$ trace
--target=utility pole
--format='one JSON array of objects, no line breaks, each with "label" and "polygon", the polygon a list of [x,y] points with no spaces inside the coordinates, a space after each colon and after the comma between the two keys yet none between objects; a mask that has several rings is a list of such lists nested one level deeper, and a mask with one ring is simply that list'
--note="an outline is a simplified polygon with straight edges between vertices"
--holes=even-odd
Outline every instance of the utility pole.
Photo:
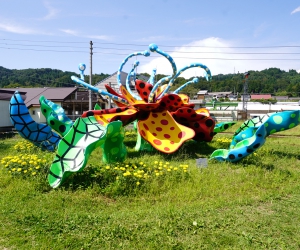
[{"label": "utility pole", "polygon": [[[92,63],[93,47],[93,43],[94,42],[90,41],[90,73],[89,84],[92,85]],[[89,110],[92,110],[92,103],[91,90],[88,90],[89,102]]]},{"label": "utility pole", "polygon": [[251,73],[247,72],[245,73],[244,74],[245,78],[244,85],[243,102],[243,110],[246,114],[246,119],[247,117],[247,102],[246,98],[248,98],[248,78],[250,74]]},{"label": "utility pole", "polygon": [[[111,98],[109,98],[108,101],[108,105],[109,105],[108,107],[110,110],[111,106]],[[111,82],[109,82],[109,86],[111,87]]]}]

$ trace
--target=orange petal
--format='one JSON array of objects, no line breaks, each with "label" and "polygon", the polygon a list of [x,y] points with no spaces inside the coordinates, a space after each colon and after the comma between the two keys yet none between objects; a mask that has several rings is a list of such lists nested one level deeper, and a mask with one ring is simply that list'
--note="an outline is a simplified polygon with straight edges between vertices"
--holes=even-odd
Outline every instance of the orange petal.
[{"label": "orange petal", "polygon": [[146,102],[142,100],[138,100],[133,97],[127,90],[123,85],[122,87],[121,85],[120,90],[122,94],[129,103],[133,105],[134,104],[145,104]]},{"label": "orange petal", "polygon": [[184,94],[178,94],[182,100],[184,104],[188,104],[189,102],[189,96],[188,96]]},{"label": "orange petal", "polygon": [[197,114],[201,114],[208,117],[210,116],[209,111],[205,108],[201,108],[195,111]]},{"label": "orange petal", "polygon": [[113,121],[118,120],[122,121],[123,125],[124,126],[128,124],[136,119],[137,111],[138,110],[132,109],[128,109],[122,112],[116,113],[103,114],[97,115],[95,114],[94,116],[98,123],[103,126],[107,126],[107,124]]},{"label": "orange petal", "polygon": [[156,91],[155,96],[159,97],[160,94],[165,90],[168,85],[169,84],[165,84],[163,85],[158,87]]},{"label": "orange petal", "polygon": [[144,139],[150,143],[153,147],[162,152],[167,153],[172,153],[176,151],[182,144],[184,142],[194,137],[195,133],[194,130],[179,124],[176,122],[168,111],[164,111],[162,112],[154,113],[152,112],[146,120],[142,120],[138,121],[138,128],[139,132]]}]

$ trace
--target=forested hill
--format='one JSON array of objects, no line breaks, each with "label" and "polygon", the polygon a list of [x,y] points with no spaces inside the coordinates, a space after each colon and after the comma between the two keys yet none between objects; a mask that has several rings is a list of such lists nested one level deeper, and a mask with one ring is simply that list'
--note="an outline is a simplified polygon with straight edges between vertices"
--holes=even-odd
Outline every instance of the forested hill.
[{"label": "forested hill", "polygon": [[[73,72],[63,71],[55,69],[46,68],[38,69],[26,69],[20,70],[12,69],[8,69],[0,66],[0,88],[30,87],[68,87],[75,86],[74,82],[70,79],[72,75],[79,76],[78,72]],[[94,84],[104,79],[110,75],[106,74],[100,73],[102,74],[94,74],[92,79]],[[88,75],[84,81],[89,82]]]},{"label": "forested hill", "polygon": [[[300,96],[300,74],[295,70],[284,71],[277,68],[270,68],[260,71],[248,71],[250,74],[248,80],[248,93],[267,93],[275,95],[279,95]],[[243,88],[245,80],[244,73],[240,73],[236,74],[228,74],[224,75],[222,74],[216,75],[212,77],[212,81],[207,82],[205,78],[201,76],[199,83],[195,84],[190,84],[187,88],[183,89],[182,93],[186,92],[191,97],[200,90],[208,90],[211,92],[227,91],[231,91],[237,93],[243,93]],[[187,80],[180,78],[175,82],[175,84],[172,88],[172,90],[176,89]]]},{"label": "forested hill", "polygon": [[[78,72],[70,72],[47,68],[37,69],[11,70],[0,66],[0,88],[27,87],[59,87],[76,86],[71,79],[72,74],[78,76]],[[295,70],[289,70],[288,72],[277,68],[271,68],[260,71],[249,71],[250,75],[248,79],[248,93],[268,93],[276,95],[281,95],[300,96],[300,74]],[[244,77],[244,73],[239,73],[235,74],[221,74],[213,76],[212,81],[208,82],[204,77],[200,77],[199,83],[195,84],[191,84],[186,88],[181,91],[181,93],[185,93],[192,97],[200,90],[209,90],[210,92],[229,91],[243,93]],[[94,84],[104,79],[110,75],[102,73],[93,75],[93,84]],[[177,88],[191,79],[186,79],[179,77],[175,82],[172,90]],[[157,75],[157,81],[165,75]],[[86,76],[85,81],[89,82],[88,76]]]}]

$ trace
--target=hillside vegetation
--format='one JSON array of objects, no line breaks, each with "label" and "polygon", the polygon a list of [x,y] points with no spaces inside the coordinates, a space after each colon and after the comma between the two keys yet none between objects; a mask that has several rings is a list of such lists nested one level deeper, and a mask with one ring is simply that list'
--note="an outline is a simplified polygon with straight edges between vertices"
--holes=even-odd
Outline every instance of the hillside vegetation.
[{"label": "hillside vegetation", "polygon": [[[78,75],[78,73],[47,68],[37,69],[11,70],[0,66],[0,88],[27,87],[64,87],[75,86],[70,77],[73,75]],[[268,93],[278,95],[299,96],[300,92],[300,74],[295,70],[290,70],[287,72],[277,68],[271,68],[260,71],[249,71],[250,75],[248,81],[248,93]],[[208,90],[211,92],[226,91],[230,91],[239,93],[243,93],[244,75],[244,71],[243,73],[231,74],[224,74],[213,75],[212,81],[208,82],[204,77],[200,77],[199,83],[190,85],[180,92],[187,94],[191,97],[195,95],[200,90]],[[104,79],[110,75],[102,73],[93,75],[93,84],[94,84]],[[187,79],[179,77],[172,88],[174,90],[193,78]],[[159,73],[156,77],[156,81],[166,76]],[[150,76],[146,72],[141,75]],[[85,81],[89,82],[87,75]]]},{"label": "hillside vegetation", "polygon": [[[26,69],[20,70],[12,69],[8,69],[0,66],[0,88],[4,88],[27,87],[68,87],[75,86],[74,82],[70,79],[72,75],[78,76],[78,73],[47,68],[37,69]],[[92,79],[94,84],[104,79],[110,75],[106,74],[100,73],[102,74],[94,74]],[[88,75],[84,81],[89,82]]]}]

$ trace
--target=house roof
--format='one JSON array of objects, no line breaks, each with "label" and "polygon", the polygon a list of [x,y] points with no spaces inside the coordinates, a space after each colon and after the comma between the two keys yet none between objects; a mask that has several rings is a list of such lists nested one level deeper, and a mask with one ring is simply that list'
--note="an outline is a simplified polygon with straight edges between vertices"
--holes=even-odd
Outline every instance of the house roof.
[{"label": "house roof", "polygon": [[217,96],[223,96],[226,95],[224,96],[232,94],[232,92],[208,92],[208,95]]},{"label": "house roof", "polygon": [[251,99],[258,99],[256,100],[263,99],[271,99],[272,98],[271,94],[251,94],[250,97],[251,95]]},{"label": "house roof", "polygon": [[[101,90],[107,91],[105,87],[105,85],[108,85],[118,93],[120,93],[120,90],[117,79],[117,73],[119,72],[115,72],[115,73],[95,84],[94,86]],[[120,74],[121,83],[124,87],[125,86],[128,73],[121,71]],[[135,93],[137,94],[136,90],[135,89],[133,81],[131,81],[130,86],[131,90]],[[142,75],[138,75],[137,78],[142,80],[147,79],[147,77]]]},{"label": "house roof", "polygon": [[50,100],[53,101],[63,101],[71,94],[77,91],[77,87],[61,88],[50,87],[47,87],[43,88],[14,88],[10,89],[10,88],[4,90],[9,90],[14,91],[18,90],[20,92],[24,92],[26,93],[26,97],[25,102],[26,106],[29,107],[33,105],[40,105],[39,100],[39,99],[41,95],[45,96],[45,98]]},{"label": "house roof", "polygon": [[208,93],[208,90],[201,90],[197,92],[197,95],[204,95]]},{"label": "house roof", "polygon": [[275,99],[280,100],[285,100],[289,99],[289,96],[275,96]]},{"label": "house roof", "polygon": [[[118,86],[117,77],[117,71],[115,72],[106,78],[95,84],[94,86],[101,89],[105,89],[104,85],[110,83],[112,87],[113,86]],[[123,86],[124,84],[125,86],[126,80],[128,73],[121,71],[120,74],[121,82]]]},{"label": "house roof", "polygon": [[[13,90],[4,89],[0,89],[0,100],[10,101],[10,100],[12,96],[15,92],[15,90],[11,91]],[[25,95],[26,93],[27,92],[23,92],[19,91],[19,93],[21,96],[24,101],[26,97]]]}]

